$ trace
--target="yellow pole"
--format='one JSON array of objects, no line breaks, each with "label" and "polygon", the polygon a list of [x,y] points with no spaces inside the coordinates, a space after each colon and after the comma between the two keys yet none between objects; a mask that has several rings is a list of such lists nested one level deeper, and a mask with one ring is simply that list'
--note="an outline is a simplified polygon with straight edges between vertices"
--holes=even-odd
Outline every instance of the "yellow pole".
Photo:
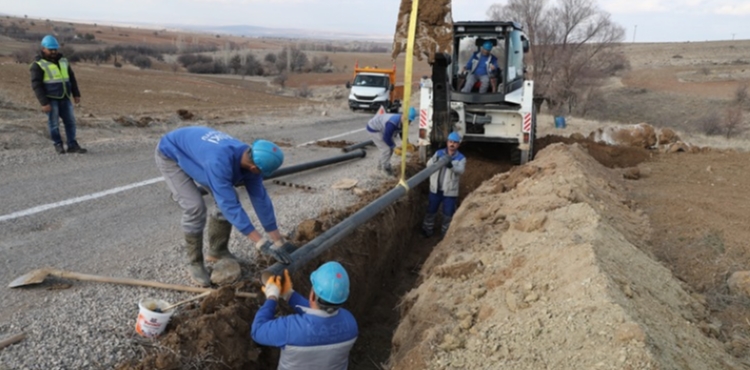
[{"label": "yellow pole", "polygon": [[401,175],[399,184],[409,190],[408,186],[405,181],[406,157],[408,146],[407,144],[408,140],[409,126],[408,113],[410,106],[410,102],[412,79],[413,55],[419,0],[412,0],[412,7],[410,15],[409,23],[405,65],[404,100],[402,118],[402,140],[401,163]]}]

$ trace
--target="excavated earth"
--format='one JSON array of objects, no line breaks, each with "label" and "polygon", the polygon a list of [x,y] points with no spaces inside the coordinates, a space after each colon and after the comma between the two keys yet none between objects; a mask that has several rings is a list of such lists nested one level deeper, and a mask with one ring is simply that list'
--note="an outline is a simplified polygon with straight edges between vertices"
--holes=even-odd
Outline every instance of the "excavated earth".
[{"label": "excavated earth", "polygon": [[[353,289],[347,306],[358,318],[361,334],[351,356],[350,369],[605,369],[747,369],[742,343],[721,338],[729,325],[734,331],[741,321],[721,317],[721,313],[747,314],[746,308],[719,307],[711,302],[710,293],[675,277],[669,268],[679,270],[677,265],[662,264],[654,255],[659,243],[666,239],[658,226],[655,237],[649,214],[663,218],[653,207],[645,212],[648,193],[638,189],[642,182],[652,181],[653,167],[668,173],[670,166],[661,162],[698,158],[697,166],[730,156],[731,164],[748,156],[744,153],[713,151],[695,154],[680,153],[666,154],[639,148],[612,146],[581,139],[548,136],[539,139],[540,152],[529,165],[513,167],[465,148],[470,164],[462,180],[460,207],[444,239],[419,237],[418,229],[426,202],[426,185],[414,190],[293,276],[296,291],[308,291],[307,275],[324,260],[340,260],[350,272]],[[280,351],[255,344],[248,336],[249,327],[262,299],[236,299],[229,287],[199,304],[192,304],[175,317],[159,341],[142,340],[143,357],[117,368],[122,369],[275,369]],[[396,185],[387,182],[382,188],[362,194],[360,203],[344,210],[329,210],[299,225],[295,243],[302,245]],[[232,288],[259,292],[258,282],[244,282]],[[413,174],[421,167],[411,163],[408,172]],[[715,324],[718,316],[726,325]],[[286,306],[280,314],[292,312]]]}]

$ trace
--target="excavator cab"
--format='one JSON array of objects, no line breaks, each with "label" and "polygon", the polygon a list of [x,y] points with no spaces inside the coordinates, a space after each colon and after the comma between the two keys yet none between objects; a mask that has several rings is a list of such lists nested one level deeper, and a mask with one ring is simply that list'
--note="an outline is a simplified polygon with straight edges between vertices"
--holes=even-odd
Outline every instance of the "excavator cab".
[{"label": "excavator cab", "polygon": [[[429,120],[420,123],[420,137],[431,153],[443,145],[449,133],[455,131],[462,135],[464,141],[492,143],[499,150],[510,149],[511,159],[514,163],[525,163],[532,159],[536,132],[536,113],[533,108],[533,81],[526,80],[524,58],[530,47],[528,39],[518,22],[483,21],[479,22],[457,22],[453,23],[452,53],[437,53],[432,63],[432,76],[422,84],[423,109],[427,109]],[[483,79],[490,84],[485,92],[480,92],[481,83],[476,76],[467,76],[466,71],[474,68],[472,61],[481,48],[489,48],[490,53],[497,58],[497,68],[484,68],[491,73]]]},{"label": "excavator cab", "polygon": [[[506,95],[521,88],[523,81],[523,54],[529,50],[529,43],[519,24],[512,22],[456,22],[453,27],[453,51],[452,60],[456,62],[450,65],[448,74],[451,82],[451,101],[460,101],[470,104],[486,104],[491,103],[504,104],[506,100]],[[498,67],[488,73],[490,85],[486,93],[480,94],[477,83],[470,89],[465,89],[465,82],[467,78],[466,67],[470,67],[472,56],[478,53],[487,41],[493,46],[489,53],[496,57]]]}]

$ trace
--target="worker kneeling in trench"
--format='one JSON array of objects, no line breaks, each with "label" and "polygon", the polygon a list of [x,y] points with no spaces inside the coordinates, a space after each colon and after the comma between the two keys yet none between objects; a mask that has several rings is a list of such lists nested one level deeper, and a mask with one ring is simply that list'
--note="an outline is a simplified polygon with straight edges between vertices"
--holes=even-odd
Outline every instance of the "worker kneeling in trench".
[{"label": "worker kneeling in trench", "polygon": [[[343,266],[337,262],[326,262],[310,275],[312,287],[307,300],[301,295],[294,291],[288,270],[284,270],[284,277],[271,275],[262,289],[268,299],[257,312],[251,327],[251,336],[258,344],[282,348],[278,369],[290,370],[297,369],[319,369],[340,370],[347,369],[349,361],[349,353],[358,337],[358,325],[352,314],[341,306],[349,297],[349,277]],[[274,318],[279,297],[287,301],[296,314]]]}]

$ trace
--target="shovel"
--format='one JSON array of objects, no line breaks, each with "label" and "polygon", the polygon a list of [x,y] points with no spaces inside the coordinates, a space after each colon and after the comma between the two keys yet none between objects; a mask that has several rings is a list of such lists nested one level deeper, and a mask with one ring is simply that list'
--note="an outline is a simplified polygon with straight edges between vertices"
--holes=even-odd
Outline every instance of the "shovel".
[{"label": "shovel", "polygon": [[[215,291],[214,289],[171,284],[128,278],[119,278],[86,274],[50,268],[44,268],[31,271],[13,280],[8,286],[12,288],[42,283],[49,275],[56,277],[84,281],[90,281],[117,284],[139,286],[158,288],[198,293],[211,292]],[[255,298],[258,294],[243,292],[235,292],[236,297]]]}]

